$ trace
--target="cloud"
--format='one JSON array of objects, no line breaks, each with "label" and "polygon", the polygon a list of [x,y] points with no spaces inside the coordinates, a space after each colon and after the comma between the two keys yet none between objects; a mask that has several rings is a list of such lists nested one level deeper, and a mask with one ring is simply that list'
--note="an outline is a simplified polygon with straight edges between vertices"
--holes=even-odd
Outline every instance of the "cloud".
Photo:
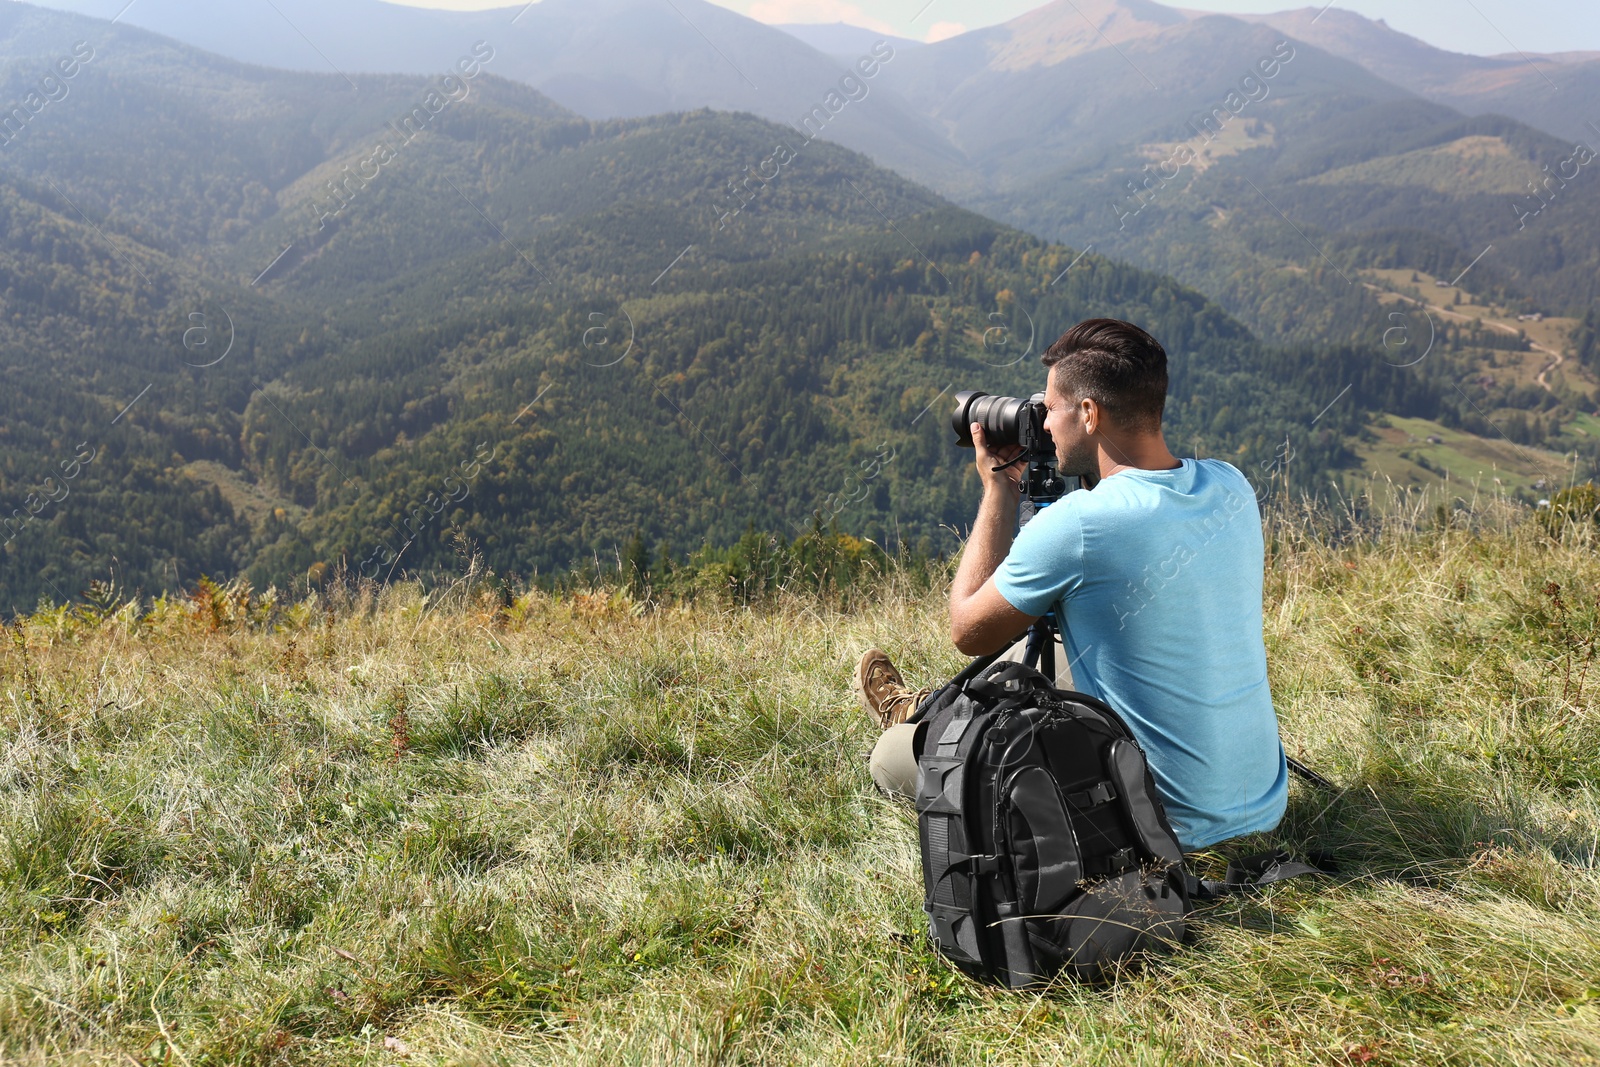
[{"label": "cloud", "polygon": [[896,31],[890,24],[870,17],[857,4],[836,0],[758,0],[749,7],[749,16],[766,24],[799,23],[824,23],[843,22],[882,33],[892,34]]},{"label": "cloud", "polygon": [[926,43],[932,43],[944,40],[967,32],[967,26],[961,22],[942,21],[932,24],[925,38]]}]

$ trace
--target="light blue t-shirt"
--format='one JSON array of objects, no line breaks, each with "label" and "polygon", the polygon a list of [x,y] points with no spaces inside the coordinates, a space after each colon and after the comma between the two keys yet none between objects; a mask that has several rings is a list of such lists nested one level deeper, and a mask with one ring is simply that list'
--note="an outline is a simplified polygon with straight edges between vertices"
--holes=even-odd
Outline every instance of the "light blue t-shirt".
[{"label": "light blue t-shirt", "polygon": [[1287,805],[1287,768],[1267,679],[1262,610],[1264,547],[1256,495],[1241,471],[1220,460],[1185,459],[1173,470],[1126,469],[1105,478],[1092,490],[1071,492],[1039,513],[1023,528],[995,576],[997,591],[1020,612],[1037,616],[1055,608],[1076,689],[1104,700],[1122,715],[1144,748],[1170,820],[1185,851],[1277,825]]}]

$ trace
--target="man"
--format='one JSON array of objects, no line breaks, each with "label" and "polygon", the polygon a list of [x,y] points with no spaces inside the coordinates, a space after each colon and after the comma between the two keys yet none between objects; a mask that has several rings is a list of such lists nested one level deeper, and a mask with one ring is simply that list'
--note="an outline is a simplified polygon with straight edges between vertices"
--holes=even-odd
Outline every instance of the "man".
[{"label": "man", "polygon": [[[1104,700],[1124,717],[1145,750],[1167,814],[1186,852],[1279,824],[1287,800],[1287,766],[1268,684],[1262,622],[1263,540],[1254,490],[1238,469],[1220,460],[1175,459],[1160,431],[1167,384],[1166,353],[1153,336],[1125,321],[1092,318],[1075,326],[1047,350],[1046,422],[1063,475],[1086,476],[1094,488],[1072,492],[1038,513],[1012,542],[1020,489],[1014,446],[1001,455],[987,447],[980,424],[971,426],[983,496],[950,593],[950,633],[958,650],[977,657],[1012,645],[1031,623],[1052,609],[1062,632],[1073,688]],[[885,792],[913,796],[921,723],[907,722],[927,690],[910,692],[886,655],[873,648],[859,662],[855,685],[864,705],[885,730],[870,761],[874,778]]]}]

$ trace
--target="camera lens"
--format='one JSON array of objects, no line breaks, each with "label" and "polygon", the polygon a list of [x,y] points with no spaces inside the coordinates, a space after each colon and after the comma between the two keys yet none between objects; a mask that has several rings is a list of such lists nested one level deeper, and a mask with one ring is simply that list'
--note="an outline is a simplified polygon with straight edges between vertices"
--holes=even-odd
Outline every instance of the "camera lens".
[{"label": "camera lens", "polygon": [[992,448],[1018,444],[1023,422],[1023,410],[1028,401],[1015,397],[996,396],[977,391],[964,391],[956,394],[951,423],[961,447],[973,447],[970,425],[975,422],[982,426],[988,445]]}]

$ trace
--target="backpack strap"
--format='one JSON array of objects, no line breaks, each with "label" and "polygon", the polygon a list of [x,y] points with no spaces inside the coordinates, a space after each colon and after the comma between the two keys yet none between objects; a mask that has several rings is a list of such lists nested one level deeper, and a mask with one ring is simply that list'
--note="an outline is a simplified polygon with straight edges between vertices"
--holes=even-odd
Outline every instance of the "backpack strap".
[{"label": "backpack strap", "polygon": [[1227,896],[1251,892],[1276,882],[1311,875],[1326,875],[1332,872],[1296,860],[1284,849],[1247,856],[1230,862],[1223,881],[1201,879],[1185,871],[1191,897],[1198,901],[1215,901]]},{"label": "backpack strap", "polygon": [[[962,692],[969,692],[989,702],[998,699],[1003,695],[1010,695],[1028,687],[1026,680],[1015,689],[1004,689],[1004,683],[1013,679],[1028,679],[1048,685],[1048,680],[1034,670],[1014,661],[1005,661],[985,678],[980,677],[1013,646],[1009,645],[993,653],[977,657],[947,682],[926,695],[906,721],[914,723],[927,718]],[[985,685],[989,679],[998,680],[999,684],[986,691]]]},{"label": "backpack strap", "polygon": [[953,697],[961,692],[966,682],[973,678],[998,659],[1005,649],[993,653],[975,658],[951,679],[925,696],[906,721],[913,723],[926,719],[938,708],[948,703]]}]

